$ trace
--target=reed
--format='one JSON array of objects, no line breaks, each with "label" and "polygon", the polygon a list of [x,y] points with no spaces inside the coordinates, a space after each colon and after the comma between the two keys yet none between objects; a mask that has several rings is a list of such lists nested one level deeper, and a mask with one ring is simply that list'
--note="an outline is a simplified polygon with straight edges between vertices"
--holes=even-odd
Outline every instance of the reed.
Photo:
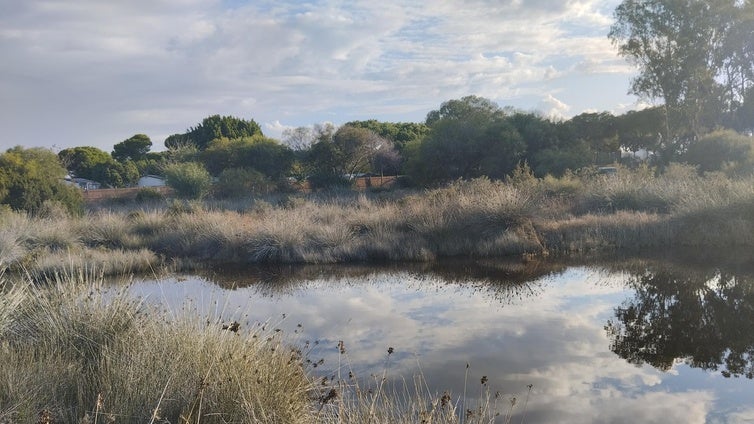
[{"label": "reed", "polygon": [[[265,198],[198,202],[166,201],[162,204],[132,204],[130,211],[119,205],[117,210],[99,209],[79,218],[50,212],[50,216],[33,217],[5,210],[0,215],[0,264],[13,270],[43,268],[45,274],[66,269],[59,259],[72,252],[89,258],[85,261],[109,272],[132,272],[167,263],[330,263],[380,261],[424,261],[453,256],[493,257],[554,252],[565,253],[599,249],[631,249],[679,244],[696,247],[733,245],[752,246],[754,177],[731,178],[721,174],[699,175],[693,167],[673,164],[661,175],[646,167],[635,170],[620,169],[617,175],[566,174],[562,177],[536,178],[523,168],[504,182],[485,179],[458,181],[434,190],[361,193],[340,190],[313,194],[277,194]],[[123,255],[135,256],[130,267]],[[93,252],[113,252],[112,257]]]},{"label": "reed", "polygon": [[96,422],[182,422],[223,423],[228,422],[311,423],[310,383],[304,369],[301,353],[287,346],[274,331],[241,327],[226,331],[217,317],[203,316],[192,310],[166,312],[157,307],[149,306],[128,294],[127,287],[115,288],[105,286],[100,275],[80,270],[42,286],[26,282],[11,283],[3,278],[0,311],[0,422],[44,422],[67,423]]}]

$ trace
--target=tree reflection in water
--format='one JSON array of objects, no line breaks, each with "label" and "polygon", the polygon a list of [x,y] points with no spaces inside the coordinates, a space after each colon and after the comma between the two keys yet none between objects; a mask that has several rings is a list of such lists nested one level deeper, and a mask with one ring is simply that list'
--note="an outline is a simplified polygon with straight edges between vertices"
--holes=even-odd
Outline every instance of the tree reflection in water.
[{"label": "tree reflection in water", "polygon": [[692,367],[708,370],[720,370],[723,376],[744,376],[750,379],[754,376],[754,282],[750,274],[744,275],[718,270],[696,273],[664,268],[646,271],[631,278],[629,283],[635,291],[635,296],[615,309],[615,320],[609,320],[605,328],[611,341],[611,350],[632,364],[648,363],[661,370],[668,370],[680,359]]}]

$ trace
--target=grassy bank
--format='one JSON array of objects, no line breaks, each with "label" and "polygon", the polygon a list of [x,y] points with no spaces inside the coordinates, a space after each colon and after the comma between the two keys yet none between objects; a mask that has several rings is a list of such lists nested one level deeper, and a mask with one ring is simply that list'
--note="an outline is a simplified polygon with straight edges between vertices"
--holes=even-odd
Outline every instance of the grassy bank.
[{"label": "grassy bank", "polygon": [[732,179],[719,174],[700,176],[688,167],[672,166],[659,177],[648,169],[622,170],[616,175],[567,175],[561,178],[536,179],[522,170],[504,183],[484,179],[457,182],[442,188],[418,192],[382,192],[374,193],[334,192],[305,195],[283,195],[261,199],[242,199],[231,202],[189,202],[177,200],[146,204],[132,204],[94,210],[80,218],[69,217],[54,208],[35,218],[7,211],[0,213],[0,264],[11,269],[24,269],[36,276],[50,275],[57,271],[95,267],[109,274],[143,272],[165,264],[209,261],[244,264],[259,263],[333,263],[367,261],[424,261],[453,256],[490,257],[514,255],[581,252],[605,249],[635,249],[672,246],[709,247],[729,246],[754,247],[754,178]]},{"label": "grassy bank", "polygon": [[[457,395],[430,393],[420,378],[412,389],[393,391],[387,369],[372,382],[359,383],[347,375],[347,354],[344,345],[338,346],[344,363],[336,378],[315,379],[305,346],[299,348],[271,326],[242,323],[237,327],[218,316],[204,316],[191,307],[176,311],[165,311],[158,305],[149,306],[128,295],[125,288],[104,287],[101,279],[82,272],[42,285],[26,281],[12,283],[0,275],[0,378],[0,423],[323,423],[457,423],[462,419],[456,409]],[[466,416],[465,423],[490,422],[495,414],[511,413],[513,407],[491,395],[483,381],[479,398],[469,396],[469,402],[476,405],[473,417]]]}]

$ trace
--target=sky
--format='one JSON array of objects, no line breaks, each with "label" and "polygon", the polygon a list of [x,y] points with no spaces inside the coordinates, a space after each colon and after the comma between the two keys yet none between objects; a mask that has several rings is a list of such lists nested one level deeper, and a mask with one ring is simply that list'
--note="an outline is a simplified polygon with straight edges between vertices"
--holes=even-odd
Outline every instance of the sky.
[{"label": "sky", "polygon": [[606,38],[618,0],[449,0],[445,1],[361,0],[273,0],[0,0],[0,149],[18,146],[60,149],[78,146],[94,146],[109,152],[116,143],[142,132],[153,140],[153,151],[164,150],[164,139],[171,134],[182,133],[212,114],[229,115],[256,121],[268,137],[279,138],[285,128],[372,119],[393,122],[423,122],[427,113],[446,101],[473,94],[487,98],[501,105],[563,119],[585,112],[606,111],[618,114],[641,107],[640,99],[626,93],[635,70]]}]

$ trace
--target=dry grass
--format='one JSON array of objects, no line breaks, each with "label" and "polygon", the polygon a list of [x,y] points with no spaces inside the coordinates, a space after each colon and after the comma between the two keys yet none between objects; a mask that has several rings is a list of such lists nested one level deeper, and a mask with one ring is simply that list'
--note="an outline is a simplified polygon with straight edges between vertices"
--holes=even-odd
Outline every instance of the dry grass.
[{"label": "dry grass", "polygon": [[[337,191],[310,195],[278,195],[267,198],[205,203],[174,201],[141,209],[111,211],[102,209],[81,217],[58,216],[34,218],[7,211],[0,213],[0,264],[17,270],[22,268],[45,274],[71,269],[58,258],[44,259],[46,255],[62,257],[70,252],[84,256],[82,263],[95,265],[106,272],[136,272],[154,267],[156,263],[188,262],[265,263],[331,263],[377,261],[427,261],[450,256],[487,257],[608,249],[626,249],[677,244],[699,247],[727,245],[752,246],[754,219],[754,177],[732,179],[720,174],[699,176],[693,168],[673,164],[663,175],[655,175],[652,169],[620,170],[617,175],[567,174],[560,178],[546,177],[538,180],[523,168],[505,182],[482,179],[455,182],[443,188],[421,192],[361,193]],[[131,262],[123,258],[133,254]],[[111,256],[97,252],[114,252]]]},{"label": "dry grass", "polygon": [[311,423],[310,383],[304,370],[302,353],[285,345],[273,331],[242,328],[235,332],[223,330],[221,322],[212,317],[199,316],[193,311],[164,312],[155,307],[148,307],[121,290],[106,289],[99,277],[81,271],[76,275],[68,275],[42,287],[26,282],[12,284],[3,279],[0,321],[0,422],[38,422],[44,414],[48,422],[63,423],[100,422],[181,422],[224,423],[228,422]]},{"label": "dry grass", "polygon": [[[518,402],[515,395],[505,395],[491,389],[491,383],[485,375],[475,382],[469,382],[469,368],[467,364],[464,386],[469,385],[469,390],[461,394],[453,394],[449,392],[436,393],[431,391],[423,375],[419,373],[414,376],[411,382],[399,377],[395,379],[390,375],[390,363],[393,348],[388,348],[383,371],[372,374],[367,381],[354,375],[344,342],[340,341],[338,347],[340,352],[338,369],[332,381],[323,379],[321,389],[322,395],[319,399],[319,406],[316,414],[318,422],[327,423],[356,424],[364,423],[387,424],[420,423],[453,424],[510,423],[514,412],[518,412],[522,407]],[[524,417],[532,386],[530,385],[523,404],[523,412]]]}]

